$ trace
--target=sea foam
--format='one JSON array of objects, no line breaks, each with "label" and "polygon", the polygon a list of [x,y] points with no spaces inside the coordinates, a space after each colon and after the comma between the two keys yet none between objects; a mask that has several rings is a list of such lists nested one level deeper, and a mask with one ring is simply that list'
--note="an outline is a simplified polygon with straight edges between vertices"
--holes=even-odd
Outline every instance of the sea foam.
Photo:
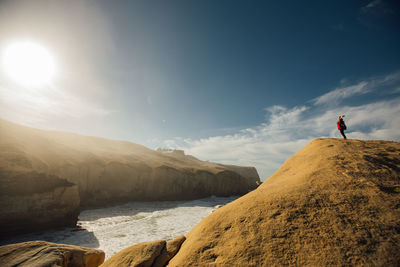
[{"label": "sea foam", "polygon": [[33,240],[41,240],[58,243],[77,245],[93,248],[98,248],[104,250],[107,258],[127,247],[137,243],[156,240],[170,240],[179,235],[186,235],[198,222],[218,208],[236,199],[238,197],[229,197],[225,198],[217,197],[210,197],[202,199],[190,201],[135,202],[131,202],[126,204],[105,208],[88,210],[82,211],[80,215],[77,228],[67,228],[55,231],[49,231],[19,236],[1,242],[2,245]]}]

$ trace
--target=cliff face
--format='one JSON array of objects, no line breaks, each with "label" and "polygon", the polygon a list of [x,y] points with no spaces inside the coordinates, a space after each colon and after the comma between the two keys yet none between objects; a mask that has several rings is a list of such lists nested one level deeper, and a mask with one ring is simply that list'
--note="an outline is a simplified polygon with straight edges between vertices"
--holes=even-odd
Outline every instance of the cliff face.
[{"label": "cliff face", "polygon": [[248,167],[229,166],[201,161],[191,156],[186,156],[183,151],[172,151],[171,153],[161,150],[157,152],[136,144],[128,142],[111,140],[68,133],[45,131],[31,128],[0,120],[0,170],[10,170],[17,173],[34,171],[48,175],[53,175],[77,185],[82,206],[96,206],[134,200],[175,200],[194,199],[211,195],[226,196],[245,193],[257,187],[258,175],[254,168]]},{"label": "cliff face", "polygon": [[225,168],[229,170],[237,173],[242,176],[247,178],[248,182],[248,186],[251,188],[255,186],[253,185],[260,183],[260,179],[257,171],[255,167],[245,167],[230,165],[223,165],[224,167]]},{"label": "cliff face", "polygon": [[0,236],[4,237],[18,233],[28,232],[66,226],[75,226],[78,217],[80,200],[77,186],[57,177],[32,172],[15,174],[11,173],[0,172]]},{"label": "cliff face", "polygon": [[170,261],[168,266],[282,266],[286,265],[299,266],[397,266],[400,261],[400,178],[400,143],[395,142],[330,139],[316,139],[285,162],[278,171],[263,183],[258,189],[217,210],[203,220],[189,232],[186,240],[174,258]]}]

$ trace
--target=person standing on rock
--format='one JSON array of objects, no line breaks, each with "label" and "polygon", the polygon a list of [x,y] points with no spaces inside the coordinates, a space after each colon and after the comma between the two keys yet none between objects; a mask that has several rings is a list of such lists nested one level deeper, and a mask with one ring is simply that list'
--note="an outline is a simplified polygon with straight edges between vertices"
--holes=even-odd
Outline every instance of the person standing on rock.
[{"label": "person standing on rock", "polygon": [[337,123],[338,130],[339,130],[344,139],[347,139],[346,135],[344,134],[344,130],[348,129],[347,128],[343,119],[346,116],[344,115],[340,116],[339,117]]}]

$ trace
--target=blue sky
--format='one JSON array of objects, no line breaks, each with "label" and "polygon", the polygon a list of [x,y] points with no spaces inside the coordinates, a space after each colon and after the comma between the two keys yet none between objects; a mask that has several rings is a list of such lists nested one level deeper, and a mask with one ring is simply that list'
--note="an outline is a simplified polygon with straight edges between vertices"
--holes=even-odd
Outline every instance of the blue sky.
[{"label": "blue sky", "polygon": [[0,1],[0,47],[13,40],[33,40],[48,48],[53,53],[58,65],[58,73],[53,82],[41,88],[24,88],[12,82],[1,71],[0,76],[0,117],[35,127],[127,140],[153,148],[160,147],[181,148],[200,159],[235,164],[256,166],[263,179],[272,174],[287,158],[312,139],[318,137],[340,137],[335,127],[337,116],[346,113],[349,138],[400,140],[400,25],[399,4],[395,1],[376,0],[370,1],[183,1],[154,1],[150,0],[120,1],[40,1]]}]

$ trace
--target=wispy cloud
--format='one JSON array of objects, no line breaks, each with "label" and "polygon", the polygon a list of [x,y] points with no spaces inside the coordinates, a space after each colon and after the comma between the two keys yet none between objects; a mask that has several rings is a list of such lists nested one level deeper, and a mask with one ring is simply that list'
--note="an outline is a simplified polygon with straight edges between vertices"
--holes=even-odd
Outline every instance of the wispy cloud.
[{"label": "wispy cloud", "polygon": [[394,12],[390,7],[390,5],[386,2],[382,0],[373,0],[366,5],[362,7],[361,8],[361,12],[366,14],[370,13],[374,15],[381,15],[390,14]]},{"label": "wispy cloud", "polygon": [[369,139],[400,140],[400,96],[387,100],[377,100],[354,106],[348,105],[321,105],[330,101],[335,101],[339,104],[342,99],[378,90],[384,85],[391,84],[396,89],[400,81],[396,80],[397,74],[393,74],[382,77],[360,82],[355,85],[336,89],[320,97],[308,104],[288,108],[283,106],[273,106],[265,109],[266,115],[265,122],[253,127],[244,129],[231,134],[200,139],[186,139],[178,138],[164,142],[167,147],[184,149],[187,153],[202,159],[231,164],[255,166],[263,179],[268,178],[285,160],[311,140],[318,137],[341,137],[336,128],[337,115],[346,114],[346,122],[349,128],[348,138]]},{"label": "wispy cloud", "polygon": [[363,9],[361,10],[367,11],[369,9],[374,8],[382,4],[382,0],[375,0],[373,1],[372,1],[365,6],[361,8]]},{"label": "wispy cloud", "polygon": [[[384,24],[390,23],[390,19],[394,19],[398,16],[399,10],[399,6],[397,1],[380,0],[373,0],[368,3],[360,8],[359,14],[357,20],[363,25],[369,28],[374,29],[382,29],[382,27],[388,27]],[[382,24],[385,20],[387,23]]]},{"label": "wispy cloud", "polygon": [[368,82],[360,82],[359,84],[342,88],[338,88],[323,95],[316,98],[314,101],[315,104],[318,105],[330,103],[336,104],[342,100],[350,97],[356,95],[368,93],[369,91],[366,85],[368,85]]},{"label": "wispy cloud", "polygon": [[329,104],[332,105],[338,105],[341,101],[355,96],[360,95],[366,94],[377,90],[382,88],[385,86],[392,86],[392,85],[400,82],[400,72],[394,72],[394,73],[387,75],[383,77],[379,77],[371,78],[367,80],[359,82],[358,84],[342,87],[337,88],[312,100],[315,105]]}]

